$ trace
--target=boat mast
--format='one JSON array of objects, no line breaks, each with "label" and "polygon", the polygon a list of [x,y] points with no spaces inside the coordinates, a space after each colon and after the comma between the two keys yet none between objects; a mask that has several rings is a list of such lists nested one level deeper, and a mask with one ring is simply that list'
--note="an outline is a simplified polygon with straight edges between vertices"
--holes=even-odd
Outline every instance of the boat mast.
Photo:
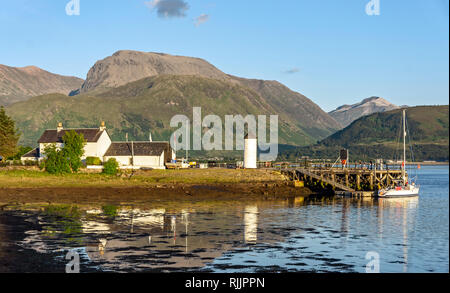
[{"label": "boat mast", "polygon": [[402,175],[403,180],[405,183],[405,178],[406,160],[406,111],[407,110],[403,109],[403,158]]},{"label": "boat mast", "polygon": [[189,149],[188,151],[189,146],[190,142],[189,144],[190,139],[188,129],[188,127],[186,127],[186,163],[188,160],[188,155],[189,157],[188,153]]}]

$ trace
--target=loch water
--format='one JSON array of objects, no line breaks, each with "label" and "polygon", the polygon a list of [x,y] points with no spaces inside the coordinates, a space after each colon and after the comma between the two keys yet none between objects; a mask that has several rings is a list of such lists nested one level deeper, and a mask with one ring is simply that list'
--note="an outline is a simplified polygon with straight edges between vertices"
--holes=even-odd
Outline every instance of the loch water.
[{"label": "loch water", "polygon": [[85,204],[77,206],[20,204],[3,206],[0,212],[0,272],[65,272],[68,263],[79,258],[79,272],[245,272],[354,272],[365,273],[374,256],[379,262],[379,270],[383,273],[449,272],[449,166],[423,166],[419,172],[420,198],[376,199],[371,198],[355,199],[332,197],[317,197],[270,201],[232,201],[228,200],[171,202],[162,200],[157,202]]}]

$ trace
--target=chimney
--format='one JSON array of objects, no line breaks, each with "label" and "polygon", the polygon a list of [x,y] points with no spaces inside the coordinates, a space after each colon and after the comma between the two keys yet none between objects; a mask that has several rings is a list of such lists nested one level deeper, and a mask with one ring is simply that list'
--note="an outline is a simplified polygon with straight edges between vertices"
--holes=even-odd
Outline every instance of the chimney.
[{"label": "chimney", "polygon": [[60,121],[60,123],[58,123],[57,130],[57,132],[59,132],[63,130],[63,125]]},{"label": "chimney", "polygon": [[106,129],[106,125],[104,121],[102,121],[99,129],[101,130],[99,131],[105,131]]}]

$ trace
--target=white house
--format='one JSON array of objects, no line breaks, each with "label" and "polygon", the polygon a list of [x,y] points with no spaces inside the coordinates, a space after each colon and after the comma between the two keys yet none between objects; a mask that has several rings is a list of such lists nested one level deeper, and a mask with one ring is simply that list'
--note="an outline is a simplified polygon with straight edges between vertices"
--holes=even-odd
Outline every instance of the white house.
[{"label": "white house", "polygon": [[83,135],[86,142],[84,149],[84,154],[81,160],[84,160],[88,157],[97,157],[102,158],[111,144],[111,140],[106,130],[104,122],[102,122],[101,126],[97,128],[64,129],[61,123],[59,123],[57,128],[52,130],[45,130],[38,141],[39,147],[22,156],[22,160],[31,160],[38,161],[45,158],[45,148],[51,145],[56,145],[57,148],[61,148],[64,146],[63,137],[66,133],[72,130]]},{"label": "white house", "polygon": [[112,158],[116,159],[121,166],[148,167],[156,169],[165,169],[165,163],[171,161],[174,157],[173,152],[168,142],[113,142],[104,156],[104,162]]},{"label": "white house", "polygon": [[104,121],[99,128],[64,129],[61,122],[57,128],[52,130],[46,130],[42,135],[38,141],[39,147],[22,156],[22,161],[39,161],[45,159],[45,148],[50,145],[55,145],[59,148],[64,147],[63,137],[66,133],[72,130],[84,136],[86,143],[82,160],[84,160],[88,157],[99,157],[104,163],[111,158],[116,159],[122,167],[147,167],[157,169],[165,169],[165,164],[173,159],[175,154],[168,142],[112,142],[107,130]]}]

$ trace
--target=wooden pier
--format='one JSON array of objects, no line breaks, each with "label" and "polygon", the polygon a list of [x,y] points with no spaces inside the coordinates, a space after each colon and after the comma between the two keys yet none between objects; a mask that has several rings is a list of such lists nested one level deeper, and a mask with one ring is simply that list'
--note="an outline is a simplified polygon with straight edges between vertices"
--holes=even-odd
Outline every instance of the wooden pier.
[{"label": "wooden pier", "polygon": [[380,170],[364,168],[341,168],[331,167],[327,168],[323,167],[290,167],[280,171],[291,180],[295,182],[303,182],[303,185],[314,191],[325,192],[327,191],[331,193],[359,197],[373,196],[377,190],[393,185],[395,181],[401,180],[402,173],[401,170]]}]

